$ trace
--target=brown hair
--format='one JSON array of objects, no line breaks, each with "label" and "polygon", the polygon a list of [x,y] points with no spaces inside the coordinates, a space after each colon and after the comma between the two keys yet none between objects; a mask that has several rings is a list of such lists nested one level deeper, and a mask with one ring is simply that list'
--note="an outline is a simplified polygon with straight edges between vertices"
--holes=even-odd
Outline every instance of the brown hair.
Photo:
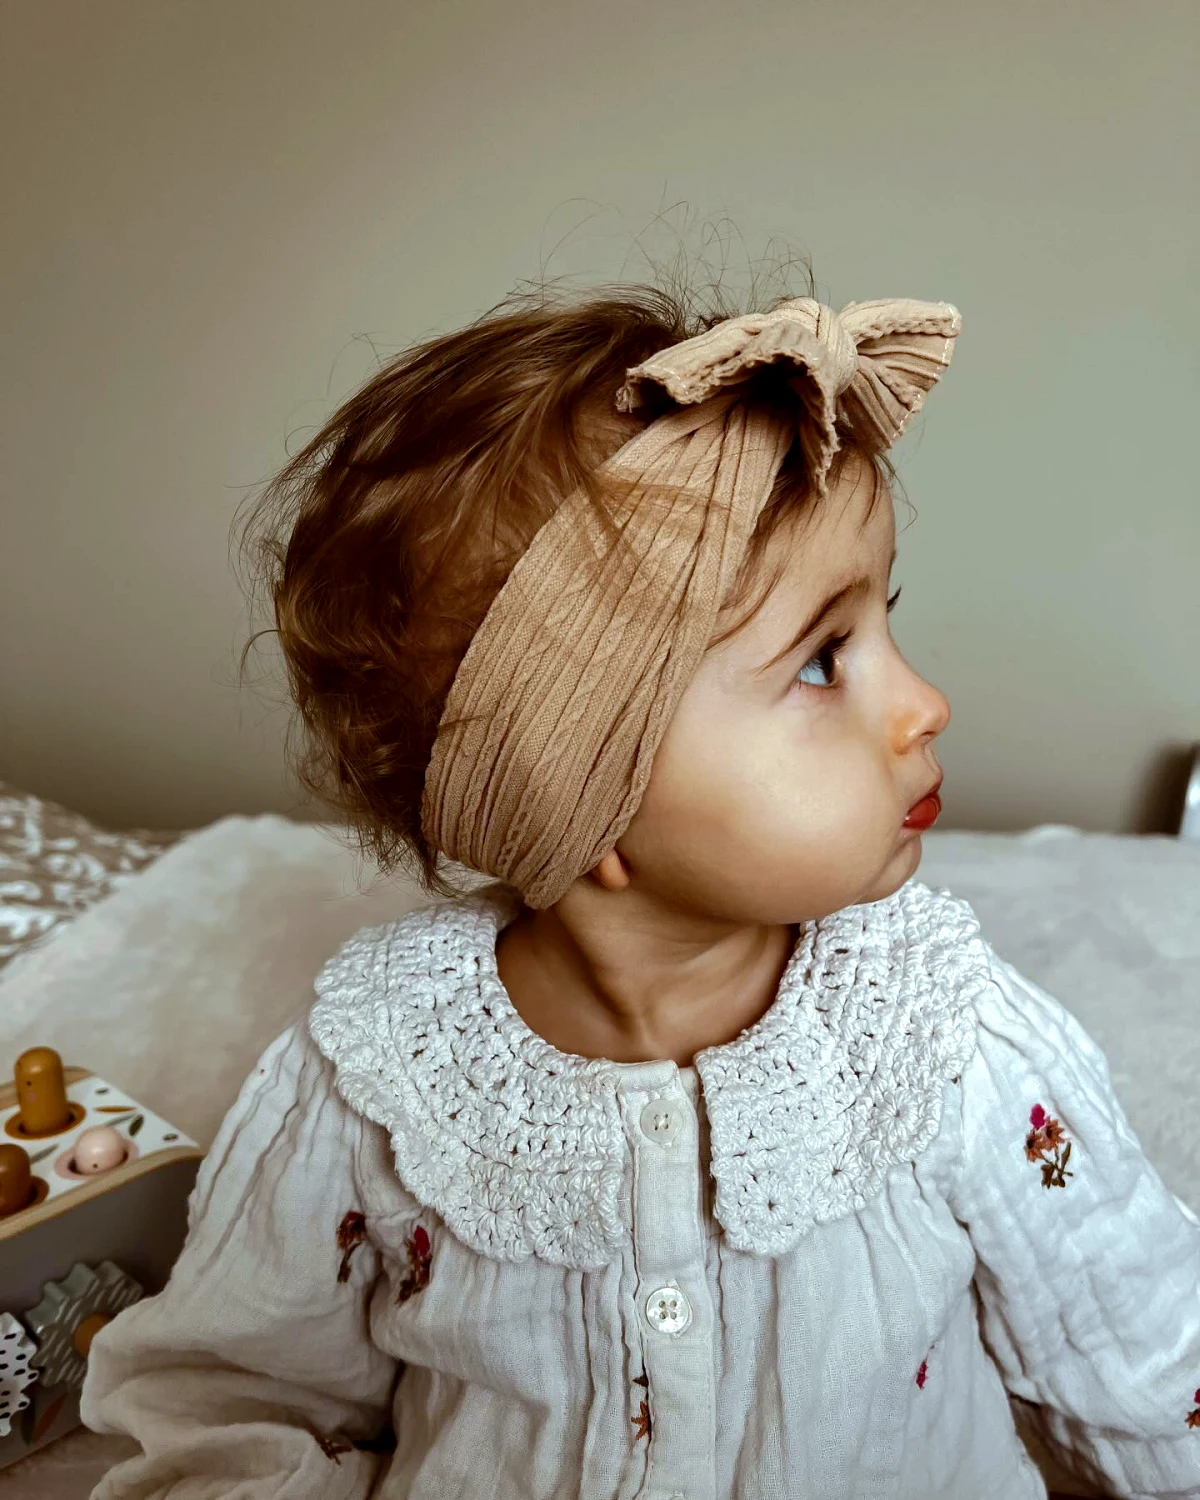
[{"label": "brown hair", "polygon": [[[263,491],[241,529],[242,551],[270,606],[304,740],[288,754],[299,783],[342,814],[363,851],[385,872],[404,867],[434,896],[455,895],[420,827],[424,776],[449,688],[467,647],[512,568],[565,495],[582,487],[619,545],[600,465],[658,413],[618,414],[613,399],[630,366],[737,313],[712,286],[712,306],[695,308],[693,290],[622,283],[569,294],[543,287],[512,294],[468,326],[412,346],[386,364],[341,407]],[[786,457],[721,614],[740,609],[757,580],[761,585],[750,611],[713,639],[714,646],[745,626],[779,579],[760,579],[761,556],[778,526],[810,509],[812,498],[798,441]],[[853,453],[869,460],[874,480],[871,509],[893,475],[887,459],[846,429],[838,465]],[[752,382],[746,398],[781,404],[800,422],[800,403],[768,368]]]}]

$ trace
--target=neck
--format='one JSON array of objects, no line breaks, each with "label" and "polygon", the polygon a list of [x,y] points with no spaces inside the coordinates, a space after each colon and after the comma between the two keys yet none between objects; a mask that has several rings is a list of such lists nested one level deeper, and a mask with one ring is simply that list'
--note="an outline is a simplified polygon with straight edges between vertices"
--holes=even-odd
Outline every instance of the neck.
[{"label": "neck", "polygon": [[668,1058],[688,1067],[699,1050],[728,1043],[761,1018],[772,1003],[799,933],[795,926],[744,925],[692,913],[674,912],[667,922],[603,909],[605,903],[571,900],[571,893],[554,907],[538,912],[525,907],[499,936],[496,953],[499,976],[515,1008],[528,1026],[561,1052],[628,1063]]}]

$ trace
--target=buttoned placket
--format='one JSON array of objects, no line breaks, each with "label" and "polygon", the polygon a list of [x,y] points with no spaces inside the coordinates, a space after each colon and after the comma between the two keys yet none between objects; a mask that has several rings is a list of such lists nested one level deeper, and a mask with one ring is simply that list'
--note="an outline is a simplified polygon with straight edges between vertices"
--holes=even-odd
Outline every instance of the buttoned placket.
[{"label": "buttoned placket", "polygon": [[626,1065],[621,1093],[623,1113],[633,1158],[632,1233],[636,1277],[635,1308],[643,1357],[651,1425],[646,1474],[636,1500],[715,1500],[715,1327],[705,1261],[704,1196],[697,1114],[673,1061]]}]

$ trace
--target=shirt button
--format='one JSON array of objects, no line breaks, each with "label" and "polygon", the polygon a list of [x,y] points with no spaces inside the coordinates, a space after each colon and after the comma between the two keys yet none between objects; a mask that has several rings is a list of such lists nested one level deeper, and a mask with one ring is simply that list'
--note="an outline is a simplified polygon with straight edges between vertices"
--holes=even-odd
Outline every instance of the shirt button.
[{"label": "shirt button", "polygon": [[640,1128],[646,1137],[663,1146],[673,1145],[679,1137],[681,1127],[679,1106],[662,1099],[652,1099],[644,1107],[640,1116]]},{"label": "shirt button", "polygon": [[691,1321],[691,1306],[685,1295],[675,1284],[671,1283],[652,1292],[646,1301],[646,1317],[653,1328],[662,1333],[675,1334],[684,1330]]}]

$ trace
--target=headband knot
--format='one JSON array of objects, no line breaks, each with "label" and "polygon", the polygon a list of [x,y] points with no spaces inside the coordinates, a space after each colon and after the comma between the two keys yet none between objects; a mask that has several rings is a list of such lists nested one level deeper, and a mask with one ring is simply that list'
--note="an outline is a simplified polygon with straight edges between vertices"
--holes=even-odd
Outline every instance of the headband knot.
[{"label": "headband knot", "polygon": [[[676,407],[648,423],[601,467],[631,482],[616,549],[583,488],[565,497],[511,571],[474,636],[451,684],[425,777],[421,827],[428,842],[453,860],[513,885],[533,909],[553,905],[617,843],[638,808],[661,739],[712,638],[715,623],[792,441],[801,442],[811,486],[823,496],[842,428],[876,453],[895,441],[949,363],[961,320],[952,305],[893,300],[849,304],[840,311],[804,298],[787,300],[771,311],[728,319],[629,368],[615,399],[618,410],[633,412],[645,403],[647,385],[659,385]],[[765,403],[739,399],[739,389],[758,368],[779,363],[808,420],[783,419]]]},{"label": "headband knot", "polygon": [[618,411],[634,412],[646,403],[645,386],[659,385],[678,406],[702,402],[722,389],[743,384],[759,367],[783,362],[797,367],[784,378],[801,400],[812,429],[800,433],[814,489],[824,494],[830,465],[839,446],[838,421],[853,428],[865,442],[881,452],[895,442],[949,362],[962,317],[952,305],[895,300],[849,303],[839,312],[812,298],[789,299],[767,313],[753,313],[722,321],[705,332],[659,352],[629,370],[615,398]]}]

